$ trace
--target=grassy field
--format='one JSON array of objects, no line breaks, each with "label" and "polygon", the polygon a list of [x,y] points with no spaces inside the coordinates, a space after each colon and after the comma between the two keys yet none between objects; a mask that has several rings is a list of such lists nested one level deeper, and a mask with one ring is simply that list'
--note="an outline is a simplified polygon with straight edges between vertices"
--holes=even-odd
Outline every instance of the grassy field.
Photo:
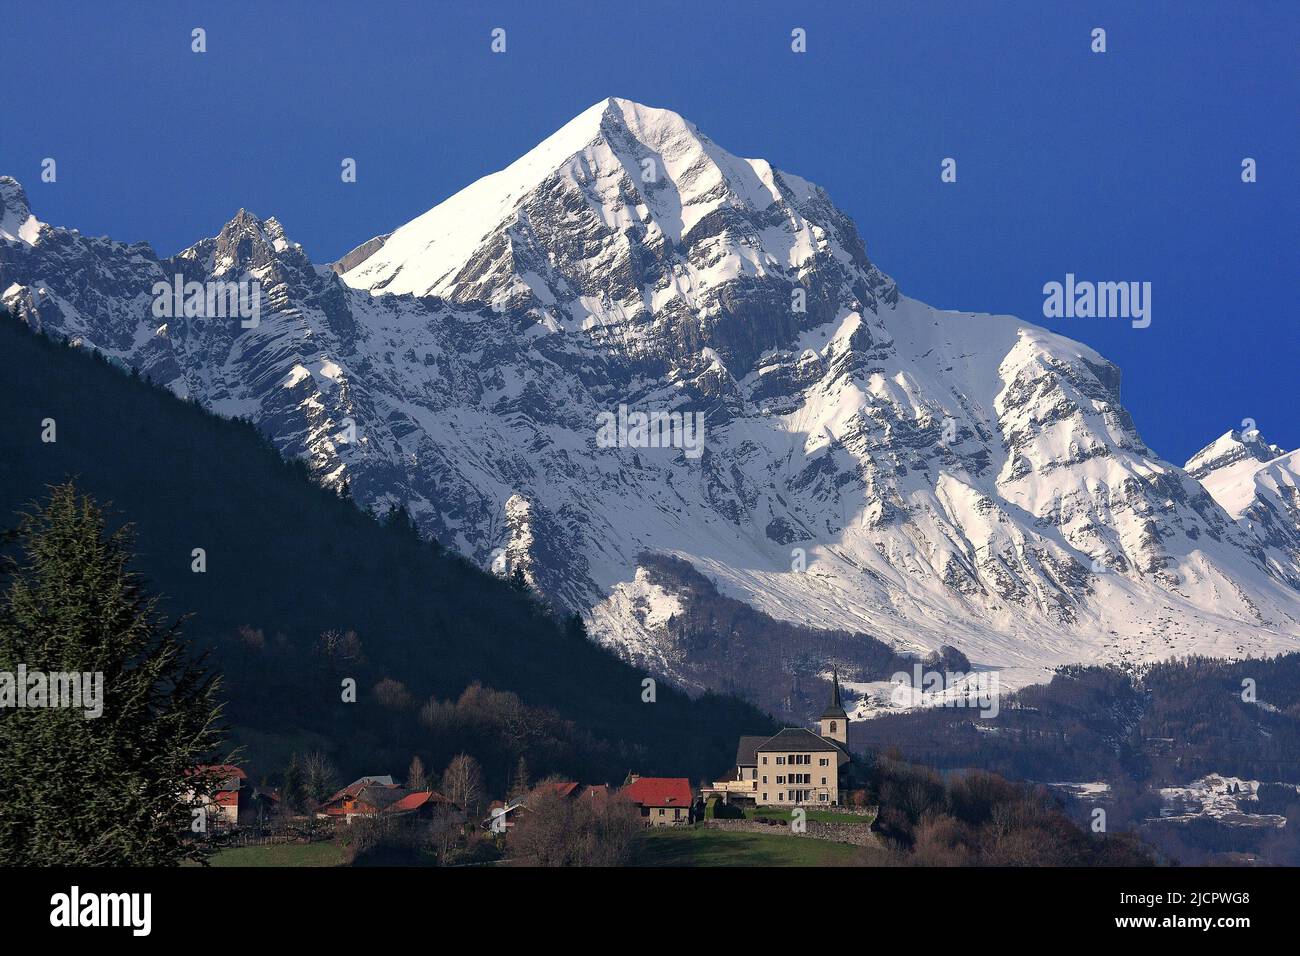
[{"label": "grassy field", "polygon": [[798,836],[724,831],[692,827],[658,829],[645,835],[638,849],[635,865],[653,867],[794,866],[799,867],[851,865],[863,859],[864,851],[858,847]]},{"label": "grassy field", "polygon": [[[772,834],[722,831],[695,827],[655,829],[641,837],[633,865],[646,867],[833,866],[868,862],[863,848],[777,832]],[[308,844],[276,844],[225,849],[215,854],[209,863],[214,867],[336,867],[345,865],[343,847],[333,841]]]},{"label": "grassy field", "polygon": [[219,851],[211,858],[210,865],[214,867],[331,867],[344,865],[344,852],[342,847],[333,841],[306,844],[276,844],[231,848]]}]

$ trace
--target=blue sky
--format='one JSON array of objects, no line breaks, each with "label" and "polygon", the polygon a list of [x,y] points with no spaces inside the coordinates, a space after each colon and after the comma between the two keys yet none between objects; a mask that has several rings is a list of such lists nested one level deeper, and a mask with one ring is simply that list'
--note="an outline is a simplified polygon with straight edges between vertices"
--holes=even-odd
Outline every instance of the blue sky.
[{"label": "blue sky", "polygon": [[[873,259],[911,295],[938,307],[1017,314],[1088,343],[1124,369],[1123,397],[1148,444],[1176,463],[1246,417],[1288,450],[1300,445],[1297,402],[1300,194],[1300,5],[1293,2],[1175,3],[962,2],[780,3],[625,2],[190,3],[107,0],[93,5],[0,1],[8,74],[0,90],[0,170],[23,181],[40,219],[173,252],[219,229],[240,206],[279,220],[321,262],[412,218],[478,177],[502,167],[589,105],[612,94],[680,112],[732,153],[761,157],[820,184],[857,222]],[[1042,285],[1069,272],[1083,279],[1152,282],[1152,325],[1140,330],[1119,319],[1044,319]],[[338,166],[345,155],[358,159],[358,183],[342,184]],[[958,182],[941,184],[938,165],[944,156],[957,159]],[[1242,157],[1258,160],[1258,183],[1241,183]],[[490,53],[489,32],[507,29],[507,53]],[[191,53],[190,30],[207,30],[208,53]],[[807,30],[808,53],[791,53],[790,30]],[[40,162],[57,159],[58,182],[40,183]],[[1107,53],[1090,52],[1092,28],[1107,29]]]}]

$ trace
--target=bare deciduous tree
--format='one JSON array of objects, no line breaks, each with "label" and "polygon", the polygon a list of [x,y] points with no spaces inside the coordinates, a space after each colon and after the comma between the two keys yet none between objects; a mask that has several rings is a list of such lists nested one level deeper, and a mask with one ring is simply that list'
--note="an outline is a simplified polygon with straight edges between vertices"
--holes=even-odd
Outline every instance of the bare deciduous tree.
[{"label": "bare deciduous tree", "polygon": [[618,795],[597,799],[587,796],[574,799],[562,796],[554,788],[546,787],[532,792],[527,798],[527,810],[518,816],[510,840],[510,854],[522,862],[539,866],[621,866],[630,862],[637,839],[642,830],[638,811],[630,801]]},{"label": "bare deciduous tree", "polygon": [[443,775],[442,782],[442,794],[470,814],[477,812],[483,797],[483,777],[481,767],[472,755],[460,754],[451,760]]},{"label": "bare deciduous tree", "polygon": [[412,759],[408,769],[406,785],[408,789],[415,791],[422,791],[428,789],[428,778],[421,758],[416,754]]},{"label": "bare deciduous tree", "polygon": [[380,705],[390,710],[397,711],[408,709],[412,703],[411,695],[403,683],[387,677],[379,681],[373,688],[374,696]]},{"label": "bare deciduous tree", "polygon": [[312,751],[303,756],[300,761],[302,776],[302,790],[313,807],[322,802],[338,790],[340,781],[338,769],[328,756],[319,751]]}]

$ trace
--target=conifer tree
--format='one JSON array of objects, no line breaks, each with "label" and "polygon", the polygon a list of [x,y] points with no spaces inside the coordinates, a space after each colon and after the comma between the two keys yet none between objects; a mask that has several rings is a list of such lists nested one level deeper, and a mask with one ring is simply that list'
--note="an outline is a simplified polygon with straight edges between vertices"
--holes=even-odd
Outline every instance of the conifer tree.
[{"label": "conifer tree", "polygon": [[304,775],[298,754],[294,751],[291,755],[283,775],[283,781],[281,789],[281,803],[292,812],[299,812],[305,809],[308,802],[304,790]]},{"label": "conifer tree", "polygon": [[206,856],[202,842],[189,840],[195,804],[216,782],[194,773],[197,766],[211,758],[220,741],[217,681],[181,642],[178,624],[165,625],[157,611],[157,601],[128,568],[132,538],[128,527],[108,534],[101,510],[70,483],[54,487],[46,504],[21,517],[14,540],[0,567],[0,672],[13,675],[24,664],[28,672],[102,674],[102,715],[94,717],[81,707],[0,708],[0,863],[11,865],[166,865]]}]

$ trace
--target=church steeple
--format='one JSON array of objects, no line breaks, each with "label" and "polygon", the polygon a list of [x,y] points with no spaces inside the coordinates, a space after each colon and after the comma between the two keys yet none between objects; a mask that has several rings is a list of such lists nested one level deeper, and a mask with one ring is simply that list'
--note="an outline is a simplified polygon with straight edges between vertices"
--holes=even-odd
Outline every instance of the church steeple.
[{"label": "church steeple", "polygon": [[833,669],[832,676],[832,693],[830,703],[819,719],[820,736],[830,739],[847,746],[847,736],[848,716],[842,705],[837,670]]}]

